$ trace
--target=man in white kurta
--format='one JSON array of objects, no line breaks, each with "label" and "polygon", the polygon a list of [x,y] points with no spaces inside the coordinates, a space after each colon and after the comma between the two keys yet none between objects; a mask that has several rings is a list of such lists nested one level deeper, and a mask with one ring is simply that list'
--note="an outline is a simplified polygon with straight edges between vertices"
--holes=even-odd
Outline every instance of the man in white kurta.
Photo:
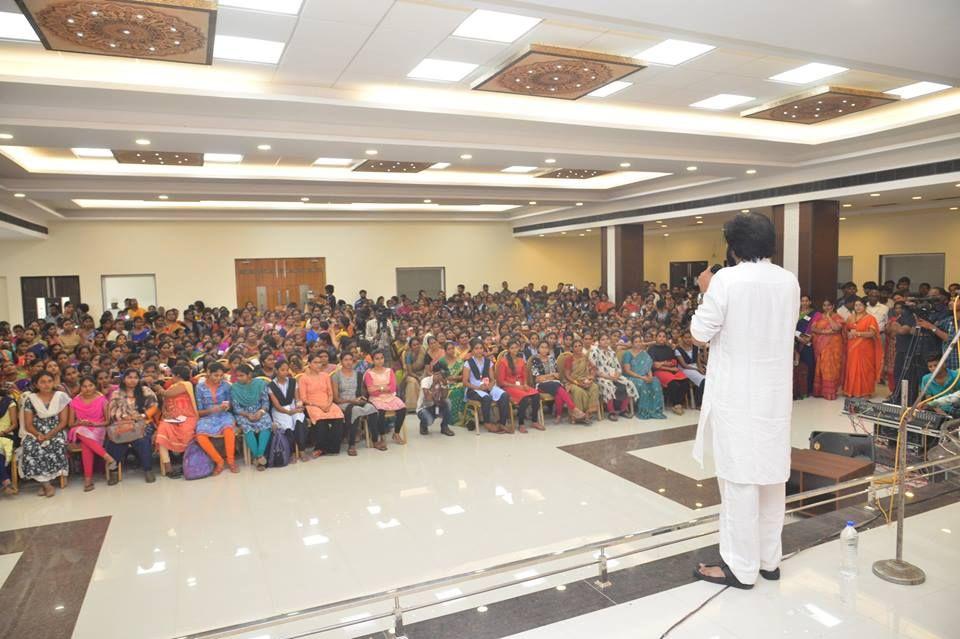
[{"label": "man in white kurta", "polygon": [[[800,292],[797,277],[764,258],[753,261],[740,261],[733,250],[737,265],[722,269],[711,278],[708,271],[701,276],[701,290],[706,292],[690,326],[694,339],[710,346],[705,390],[693,457],[703,464],[704,454],[712,452],[721,494],[720,529],[720,556],[743,586],[753,585],[762,569],[767,578],[774,578],[781,559],[781,537],[785,507],[785,484],[790,474],[793,350],[795,325],[798,317]],[[697,572],[708,577],[724,577],[720,568],[700,566]]]}]

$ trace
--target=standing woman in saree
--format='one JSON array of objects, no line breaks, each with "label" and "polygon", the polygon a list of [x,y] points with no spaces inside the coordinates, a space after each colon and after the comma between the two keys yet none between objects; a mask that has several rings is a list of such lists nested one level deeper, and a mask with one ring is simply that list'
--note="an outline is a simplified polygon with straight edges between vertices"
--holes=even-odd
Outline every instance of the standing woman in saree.
[{"label": "standing woman in saree", "polygon": [[866,312],[865,303],[859,299],[854,303],[854,312],[846,323],[847,337],[847,355],[844,379],[844,393],[851,397],[871,397],[880,379],[883,356],[883,348],[876,319]]},{"label": "standing woman in saree", "polygon": [[845,355],[844,334],[844,322],[841,316],[836,312],[834,303],[830,300],[824,300],[821,311],[813,317],[810,327],[814,357],[814,378],[812,396],[831,400],[836,399],[843,379],[843,371]]},{"label": "standing woman in saree", "polygon": [[170,383],[162,394],[162,402],[161,417],[157,426],[156,442],[163,469],[170,478],[179,477],[182,471],[166,470],[171,468],[170,452],[182,454],[194,439],[197,422],[199,418],[193,385],[190,381],[190,369],[186,366],[181,365],[172,367]]}]

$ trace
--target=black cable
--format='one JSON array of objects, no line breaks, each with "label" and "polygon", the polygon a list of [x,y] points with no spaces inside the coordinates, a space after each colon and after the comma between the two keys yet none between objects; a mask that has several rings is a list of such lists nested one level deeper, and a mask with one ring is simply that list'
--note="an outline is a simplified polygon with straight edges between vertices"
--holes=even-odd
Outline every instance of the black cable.
[{"label": "black cable", "polygon": [[[664,633],[660,635],[659,639],[665,639],[674,630],[702,609],[713,600],[721,594],[730,588],[730,586],[724,586],[721,590],[712,595],[667,629]],[[794,557],[803,551],[831,540],[835,537],[838,537],[842,531],[828,534],[813,541],[782,557],[781,561],[785,561]],[[955,492],[960,491],[960,487],[958,487],[923,499],[911,502],[910,506],[915,506],[926,502]],[[867,526],[871,524],[881,517],[881,512],[865,522],[861,523],[857,526],[858,529]]]}]

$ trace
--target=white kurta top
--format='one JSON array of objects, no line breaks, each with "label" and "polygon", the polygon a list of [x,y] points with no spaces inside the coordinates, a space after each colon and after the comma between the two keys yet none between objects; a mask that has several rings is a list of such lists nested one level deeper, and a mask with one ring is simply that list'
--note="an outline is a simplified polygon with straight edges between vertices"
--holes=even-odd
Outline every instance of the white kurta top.
[{"label": "white kurta top", "polygon": [[714,277],[691,323],[691,333],[696,340],[710,344],[705,390],[693,456],[702,464],[705,451],[712,452],[718,477],[728,481],[746,484],[772,484],[785,482],[790,474],[793,353],[794,333],[799,312],[800,291],[797,277],[767,260],[746,262],[720,270]]}]

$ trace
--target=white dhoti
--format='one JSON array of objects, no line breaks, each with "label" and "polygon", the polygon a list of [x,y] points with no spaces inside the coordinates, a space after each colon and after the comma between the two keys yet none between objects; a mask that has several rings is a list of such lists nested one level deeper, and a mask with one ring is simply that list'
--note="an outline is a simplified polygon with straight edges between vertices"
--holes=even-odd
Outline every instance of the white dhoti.
[{"label": "white dhoti", "polygon": [[771,571],[779,567],[782,556],[781,537],[785,514],[785,483],[767,485],[743,484],[718,479],[721,501],[719,521],[719,544],[721,557],[730,568],[739,581],[745,584],[755,584],[760,569]]}]

